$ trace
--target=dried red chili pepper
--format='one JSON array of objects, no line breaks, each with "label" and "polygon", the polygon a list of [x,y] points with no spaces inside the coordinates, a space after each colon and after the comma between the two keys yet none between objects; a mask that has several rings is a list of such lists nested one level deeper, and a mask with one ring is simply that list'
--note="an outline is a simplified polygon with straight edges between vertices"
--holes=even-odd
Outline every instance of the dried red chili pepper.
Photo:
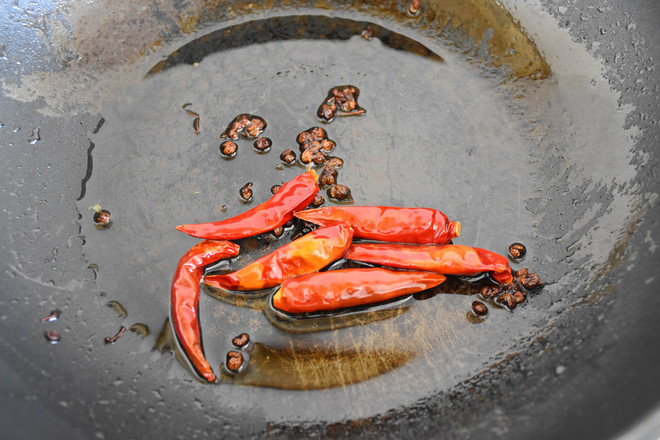
[{"label": "dried red chili pepper", "polygon": [[500,255],[484,249],[460,245],[445,245],[441,246],[427,245],[413,245],[382,243],[364,243],[362,244],[353,244],[345,255],[347,259],[397,268],[430,271],[447,275],[455,275],[474,276],[486,272],[491,272],[494,280],[501,284],[507,284],[513,282],[513,276],[507,258]]},{"label": "dried red chili pepper", "polygon": [[449,221],[445,214],[437,210],[426,208],[408,208],[373,206],[335,206],[303,211],[294,214],[299,218],[323,226],[339,222],[350,224],[355,230],[354,237],[390,242],[425,244],[445,244],[460,235],[460,222]]},{"label": "dried red chili pepper", "polygon": [[292,278],[284,282],[273,297],[273,305],[280,310],[291,313],[303,313],[332,310],[343,308],[376,303],[428,289],[438,285],[445,281],[445,276],[436,273],[416,271],[406,271],[381,268],[362,268],[360,269],[345,269],[314,273]]},{"label": "dried red chili pepper", "polygon": [[252,236],[272,230],[284,224],[293,218],[294,212],[303,209],[313,201],[319,189],[317,184],[318,176],[314,170],[309,170],[302,174],[282,185],[279,191],[267,201],[237,216],[221,221],[206,223],[179,225],[177,229],[195,237],[209,239],[233,240]]},{"label": "dried red chili pepper", "polygon": [[318,229],[280,248],[237,271],[220,275],[209,275],[204,277],[204,283],[208,286],[241,291],[265,289],[279,285],[288,279],[297,276],[318,271],[343,255],[350,245],[354,233],[350,225],[338,224]]},{"label": "dried red chili pepper", "polygon": [[240,249],[238,245],[227,241],[207,241],[200,243],[191,248],[180,260],[172,282],[171,297],[171,315],[173,328],[184,351],[197,371],[209,382],[215,382],[216,378],[203,353],[198,316],[198,306],[200,291],[200,281],[203,274],[204,266],[221,259],[238,255]]}]

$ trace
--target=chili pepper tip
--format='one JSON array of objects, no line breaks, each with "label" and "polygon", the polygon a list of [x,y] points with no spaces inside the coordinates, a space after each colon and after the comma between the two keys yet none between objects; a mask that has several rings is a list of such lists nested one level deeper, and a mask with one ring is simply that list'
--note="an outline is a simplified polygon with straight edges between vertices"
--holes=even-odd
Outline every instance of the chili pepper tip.
[{"label": "chili pepper tip", "polygon": [[315,170],[311,168],[311,164],[309,164],[307,172],[311,174],[314,179],[314,182],[317,183],[318,183],[318,177],[319,177]]},{"label": "chili pepper tip", "polygon": [[206,373],[208,374],[204,374],[204,378],[210,383],[215,383],[216,381],[216,375],[212,373]]}]

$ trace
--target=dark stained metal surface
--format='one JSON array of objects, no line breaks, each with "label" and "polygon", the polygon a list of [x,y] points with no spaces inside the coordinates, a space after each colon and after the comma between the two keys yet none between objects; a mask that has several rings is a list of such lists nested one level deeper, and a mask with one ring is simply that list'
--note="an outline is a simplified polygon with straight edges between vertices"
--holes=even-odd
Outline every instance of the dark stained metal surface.
[{"label": "dark stained metal surface", "polygon": [[[435,438],[440,431],[446,438],[608,438],[623,432],[660,404],[657,376],[660,348],[657,338],[658,202],[658,124],[657,23],[660,11],[654,1],[624,3],[520,2],[512,9],[548,57],[555,51],[543,37],[566,34],[604,61],[604,76],[617,95],[612,98],[602,77],[593,78],[594,97],[587,93],[590,78],[566,75],[563,63],[584,61],[576,51],[548,61],[555,74],[545,82],[527,85],[522,98],[486,93],[502,72],[484,67],[482,79],[473,74],[480,69],[415,27],[411,19],[380,19],[372,4],[349,11],[420,41],[443,56],[447,63],[410,62],[428,69],[403,79],[404,67],[391,68],[391,77],[377,74],[378,62],[360,68],[366,79],[359,102],[369,111],[364,119],[337,121],[327,127],[347,162],[340,175],[351,184],[358,203],[431,204],[461,217],[465,228],[462,244],[481,244],[504,253],[509,242],[522,241],[528,245],[527,265],[540,271],[552,285],[510,316],[493,309],[485,330],[462,322],[472,298],[437,296],[412,307],[423,323],[434,310],[460,330],[443,349],[456,355],[438,368],[428,394],[400,391],[412,372],[404,369],[338,392],[283,392],[222,384],[215,388],[196,383],[173,358],[151,351],[167,311],[169,278],[178,258],[194,241],[166,231],[179,222],[206,220],[223,200],[229,200],[227,216],[240,210],[232,185],[208,188],[207,184],[238,180],[248,171],[258,170],[264,199],[271,183],[292,177],[294,169],[275,169],[279,148],[262,157],[245,150],[232,162],[210,163],[218,143],[207,128],[221,130],[236,112],[247,111],[267,117],[274,142],[281,147],[313,122],[315,109],[329,87],[346,82],[334,78],[352,75],[319,59],[301,60],[275,83],[308,108],[284,108],[280,95],[271,92],[267,99],[230,89],[252,61],[247,53],[235,65],[217,60],[218,52],[201,59],[198,72],[215,66],[230,81],[222,85],[182,72],[133,89],[137,71],[144,73],[175,49],[227,24],[241,23],[243,14],[261,19],[275,12],[243,6],[206,8],[208,23],[188,13],[195,5],[182,2],[93,11],[73,2],[4,3],[0,16],[0,66],[3,82],[0,137],[0,353],[2,357],[0,430],[19,437],[106,438],[177,436],[205,438],[255,436],[290,437],[296,435]],[[189,85],[208,115],[213,107],[250,96],[244,109],[218,111],[196,140],[178,99]],[[416,103],[446,92],[441,108],[455,111],[390,122],[398,114],[379,93],[385,85],[411,92],[398,102],[408,115]],[[107,232],[91,229],[89,205],[107,203],[115,222]],[[346,417],[339,406],[380,395],[390,380],[396,395]],[[143,340],[130,332],[110,346],[102,339],[135,322],[147,323],[152,334]],[[445,150],[435,155],[423,128],[438,119],[452,123],[440,131]],[[529,187],[505,179],[501,171],[523,154],[522,174]],[[205,324],[224,314],[228,307],[206,297]],[[401,167],[395,161],[398,144],[422,144]],[[456,185],[455,169],[480,170],[456,188],[458,199],[443,191]],[[552,15],[561,29],[548,33],[545,21],[530,19],[529,10]],[[326,4],[317,9],[294,5],[276,14],[328,12]],[[104,303],[119,298],[129,315],[124,321]],[[479,331],[504,341],[501,347],[480,345]],[[42,334],[52,328],[63,336],[59,345],[48,345]],[[110,83],[103,74],[128,60],[124,81],[114,72]],[[549,122],[528,137],[522,135],[531,119]],[[103,106],[77,110],[75,102],[103,98]],[[62,37],[85,27],[87,40],[75,43]],[[55,307],[64,311],[58,322],[39,322]],[[528,112],[516,119],[505,105],[511,102]],[[634,135],[634,147],[606,144]],[[434,87],[412,93],[415,77]],[[487,150],[489,138],[508,141],[498,150]],[[139,28],[178,29],[162,37]],[[261,85],[263,72],[247,75],[247,84]],[[481,86],[486,94],[479,108],[470,108]],[[261,336],[279,344],[286,335],[269,336],[260,322]],[[112,84],[119,95],[109,98],[99,84]],[[436,167],[426,159],[432,155],[452,160]],[[160,117],[176,128],[156,133]],[[225,330],[211,325],[205,343]],[[308,72],[321,64],[332,77]],[[503,102],[500,116],[485,114]],[[594,122],[588,112],[613,118]],[[411,321],[402,321],[398,328],[416,329]],[[627,132],[617,125],[617,105]],[[471,87],[461,95],[459,77]],[[170,102],[176,110],[148,105]],[[377,116],[390,121],[383,133]],[[260,406],[253,402],[272,402],[282,408]],[[306,95],[310,85],[318,83],[312,98]],[[394,138],[387,155],[378,152]],[[593,121],[589,131],[575,126]],[[511,224],[524,236],[512,237]],[[81,73],[74,80],[66,69]],[[307,86],[296,91],[297,80]],[[593,73],[589,64],[580,72]]]}]

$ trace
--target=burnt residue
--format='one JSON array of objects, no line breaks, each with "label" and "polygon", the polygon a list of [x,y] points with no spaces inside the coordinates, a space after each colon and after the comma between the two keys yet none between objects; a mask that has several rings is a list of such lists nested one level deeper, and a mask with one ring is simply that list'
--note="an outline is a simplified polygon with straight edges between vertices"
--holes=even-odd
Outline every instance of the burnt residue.
[{"label": "burnt residue", "polygon": [[110,301],[106,303],[106,306],[114,310],[121,319],[125,319],[126,318],[128,314],[124,307],[117,301]]},{"label": "burnt residue", "polygon": [[148,326],[144,324],[140,323],[135,323],[129,327],[129,330],[134,333],[144,338],[149,335],[150,332]]},{"label": "burnt residue", "polygon": [[[81,190],[80,194],[76,200],[79,201],[83,199],[86,193],[86,187],[87,183],[91,177],[93,168],[93,158],[92,153],[96,145],[90,140],[89,142],[89,146],[87,150],[87,163],[86,172],[81,182]],[[105,122],[105,118],[100,118],[96,126],[92,132],[93,134],[97,134]]]},{"label": "burnt residue", "polygon": [[238,24],[206,35],[183,46],[152,67],[147,75],[151,75],[165,70],[182,63],[192,65],[199,62],[205,57],[213,53],[248,46],[254,44],[276,41],[305,39],[312,40],[346,40],[361,33],[368,25],[372,30],[374,36],[382,41],[382,43],[391,48],[404,51],[439,61],[443,61],[441,57],[430,49],[422,44],[401,34],[394,32],[374,23],[327,16],[296,16],[275,17]]}]

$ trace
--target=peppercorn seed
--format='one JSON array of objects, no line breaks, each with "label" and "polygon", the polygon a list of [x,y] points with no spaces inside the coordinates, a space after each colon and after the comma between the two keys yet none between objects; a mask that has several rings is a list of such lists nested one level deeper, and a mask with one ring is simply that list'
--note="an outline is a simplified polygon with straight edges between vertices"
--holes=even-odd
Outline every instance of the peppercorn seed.
[{"label": "peppercorn seed", "polygon": [[480,301],[474,301],[471,306],[474,313],[478,316],[484,316],[488,314],[488,309],[486,305]]},{"label": "peppercorn seed", "polygon": [[259,137],[254,141],[253,145],[256,150],[261,153],[266,153],[271,150],[272,143],[271,139],[267,137]]},{"label": "peppercorn seed", "polygon": [[349,202],[353,200],[350,189],[347,186],[335,184],[327,192],[328,196],[333,199],[340,201],[345,201]]},{"label": "peppercorn seed", "polygon": [[238,146],[235,142],[231,141],[226,141],[220,144],[220,151],[224,159],[230,159],[236,156],[238,150]]},{"label": "peppercorn seed", "polygon": [[251,188],[253,184],[252,182],[249,182],[246,184],[240,189],[239,194],[242,200],[246,202],[247,202],[251,201],[253,196],[253,192]]},{"label": "peppercorn seed", "polygon": [[311,204],[313,206],[311,207],[317,208],[321,206],[325,203],[325,199],[322,195],[318,194],[317,194]]},{"label": "peppercorn seed", "polygon": [[288,164],[292,164],[294,163],[296,159],[296,155],[294,151],[290,149],[286,149],[288,150],[285,150],[281,153],[280,158],[284,163]]},{"label": "peppercorn seed", "polygon": [[508,249],[510,257],[514,259],[518,259],[523,258],[526,254],[526,247],[521,243],[517,243],[517,242],[511,244]]},{"label": "peppercorn seed", "polygon": [[235,373],[239,371],[243,363],[243,357],[241,353],[237,351],[228,351],[226,358],[226,366],[230,371]]},{"label": "peppercorn seed", "polygon": [[237,336],[232,339],[232,344],[238,347],[243,347],[247,345],[250,341],[250,336],[246,333],[241,333],[241,334]]}]

